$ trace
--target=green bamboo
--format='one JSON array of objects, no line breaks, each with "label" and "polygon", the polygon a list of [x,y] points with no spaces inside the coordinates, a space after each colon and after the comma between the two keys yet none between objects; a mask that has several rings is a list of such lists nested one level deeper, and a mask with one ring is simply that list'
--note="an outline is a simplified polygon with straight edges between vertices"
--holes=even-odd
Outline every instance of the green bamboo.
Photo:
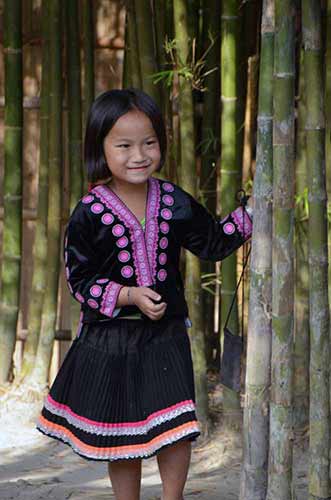
[{"label": "green bamboo", "polygon": [[269,397],[272,329],[271,331],[272,271],[272,210],[273,164],[272,132],[273,128],[273,95],[272,90],[274,47],[274,0],[264,0],[262,13],[258,111],[257,124],[257,140],[256,171],[254,179],[254,219],[252,241],[252,254],[250,264],[250,289],[247,356],[246,384],[244,414],[244,445],[240,500],[265,500],[267,493],[269,437]]},{"label": "green bamboo", "polygon": [[78,20],[78,7],[77,0],[68,0],[66,4],[66,16],[67,64],[68,113],[68,155],[70,174],[70,211],[72,211],[76,205],[83,192],[82,163],[82,125],[81,120],[82,116],[81,95],[81,83],[80,79],[81,75],[80,60],[80,44]]},{"label": "green bamboo", "polygon": [[[220,178],[219,192],[222,216],[226,215],[236,207],[236,193],[240,185],[241,173],[241,166],[238,162],[238,137],[237,106],[238,34],[238,16],[239,0],[224,0],[222,5],[221,22],[221,100],[222,104],[221,117],[221,145]],[[237,265],[236,253],[234,253],[221,264],[221,290],[220,301],[221,331],[222,333],[225,322],[236,287],[237,277],[236,269]],[[223,407],[225,412],[240,407],[239,395],[228,388],[224,387]],[[237,301],[230,316],[229,327],[234,334],[239,334]]]},{"label": "green bamboo", "polygon": [[122,82],[123,88],[131,87],[133,86],[131,72],[132,74],[131,67],[129,53],[130,48],[129,45],[129,27],[128,12],[126,9],[125,26],[125,39],[124,46],[123,67]]},{"label": "green bamboo", "polygon": [[32,375],[33,381],[41,386],[45,386],[47,383],[56,323],[59,269],[60,241],[61,201],[61,178],[62,156],[62,80],[61,47],[62,43],[61,0],[49,0],[49,15],[51,20],[49,28],[50,38],[50,57],[51,63],[49,76],[50,80],[49,85],[50,94],[49,107],[49,183],[47,229],[47,280],[43,307],[41,329],[34,370]]},{"label": "green bamboo", "polygon": [[127,49],[129,62],[128,62],[130,69],[130,85],[136,88],[143,88],[142,69],[140,58],[140,48],[138,44],[138,28],[134,1],[127,2],[127,14],[128,18],[127,27],[128,31],[127,36],[128,42]]},{"label": "green bamboo", "polygon": [[[203,433],[208,431],[208,403],[205,350],[202,315],[202,308],[200,292],[201,288],[200,260],[190,252],[186,252],[186,296],[193,325],[190,334],[194,367],[197,402],[197,410]],[[180,87],[179,97],[180,117],[181,152],[180,179],[181,187],[193,195],[197,196],[197,177],[195,167],[195,150],[194,115],[191,82],[181,78],[179,83]],[[186,0],[174,0],[174,17],[175,35],[177,42],[177,48],[183,62],[187,60],[189,48],[187,10]]]},{"label": "green bamboo", "polygon": [[22,378],[31,373],[34,365],[41,327],[41,320],[46,283],[47,269],[47,228],[48,194],[48,151],[49,145],[48,141],[49,121],[49,66],[50,62],[49,45],[49,30],[48,25],[49,21],[48,4],[48,0],[43,0],[42,7],[42,74],[40,104],[40,154],[38,178],[38,201],[36,225],[36,232],[33,250],[33,274],[31,295],[32,299],[29,304],[28,327],[28,335],[24,346],[23,361],[20,375]]},{"label": "green bamboo", "polygon": [[136,21],[139,56],[141,70],[143,90],[153,98],[157,104],[161,105],[161,96],[159,86],[159,84],[154,84],[151,75],[157,72],[156,50],[154,44],[153,36],[152,13],[150,0],[134,0],[135,16]]},{"label": "green bamboo", "polygon": [[268,486],[267,500],[288,500],[292,498],[293,425],[293,361],[294,299],[294,161],[294,86],[295,64],[295,31],[294,26],[295,0],[275,0],[275,37],[273,90],[274,94],[273,151],[273,198],[272,287],[272,362],[270,408],[270,440]]},{"label": "green bamboo", "polygon": [[309,312],[310,334],[310,421],[309,446],[310,450],[309,485],[309,500],[315,500],[322,498],[329,498],[331,493],[329,475],[330,420],[329,367],[329,314],[328,291],[327,221],[325,163],[325,130],[323,65],[321,7],[320,3],[313,0],[302,0],[303,39],[306,97],[307,108],[305,126],[307,146],[307,160],[309,167],[309,278],[310,307]]},{"label": "green bamboo", "polygon": [[[201,200],[212,214],[216,212],[216,165],[219,152],[219,143],[217,139],[219,136],[219,103],[217,97],[219,94],[219,71],[214,71],[206,77],[204,84],[207,89],[203,96],[203,112],[201,128],[201,160],[200,193]],[[220,25],[220,3],[216,0],[205,0],[203,6],[203,41],[202,54],[209,49],[211,42],[210,37],[212,37],[214,44],[206,56],[206,61],[205,72],[219,67],[220,37],[219,38]],[[202,295],[205,324],[206,348],[208,366],[218,368],[220,356],[219,349],[219,341],[214,332],[214,304],[215,298],[209,291],[203,291]],[[201,270],[202,274],[208,274],[216,272],[215,262],[201,261]]]},{"label": "green bamboo", "polygon": [[93,0],[81,0],[82,17],[83,49],[84,57],[83,61],[84,69],[84,129],[87,119],[87,115],[91,105],[94,100],[95,89],[94,80],[94,31],[93,8]]},{"label": "green bamboo", "polygon": [[298,202],[296,208],[295,243],[296,260],[295,267],[295,326],[294,349],[294,423],[297,428],[303,428],[308,425],[309,413],[309,298],[308,259],[308,214],[306,209],[308,182],[307,175],[306,140],[304,127],[306,111],[303,63],[303,50],[301,50],[300,59],[299,92],[296,149],[297,153],[296,160],[296,194]]},{"label": "green bamboo", "polygon": [[5,110],[4,125],[5,129],[4,144],[4,177],[3,186],[4,208],[2,277],[2,285],[0,301],[0,383],[5,382],[8,378],[12,361],[12,357],[15,346],[17,318],[18,318],[21,262],[21,232],[22,222],[21,218],[22,204],[22,147],[23,113],[22,64],[22,36],[21,32],[22,6],[20,0],[6,0],[4,4],[4,40],[5,86]]}]

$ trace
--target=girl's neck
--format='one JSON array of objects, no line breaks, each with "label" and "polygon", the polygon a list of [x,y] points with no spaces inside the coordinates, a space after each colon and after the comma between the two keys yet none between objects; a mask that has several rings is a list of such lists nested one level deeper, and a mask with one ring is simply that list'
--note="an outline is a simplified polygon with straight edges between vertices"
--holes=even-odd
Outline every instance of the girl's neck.
[{"label": "girl's neck", "polygon": [[148,179],[146,182],[139,184],[134,184],[130,183],[122,182],[114,178],[112,178],[108,185],[116,194],[120,195],[129,196],[133,196],[146,195],[148,187]]}]

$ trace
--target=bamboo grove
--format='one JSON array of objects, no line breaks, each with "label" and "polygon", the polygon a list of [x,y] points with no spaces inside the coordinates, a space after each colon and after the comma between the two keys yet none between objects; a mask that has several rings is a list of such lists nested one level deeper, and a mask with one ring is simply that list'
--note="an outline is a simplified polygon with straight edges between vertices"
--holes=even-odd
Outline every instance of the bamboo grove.
[{"label": "bamboo grove", "polygon": [[[254,220],[251,257],[244,287],[245,302],[240,292],[230,319],[231,330],[239,336],[243,323],[246,349],[242,361],[242,394],[222,386],[222,422],[225,426],[237,423],[243,430],[243,455],[239,500],[289,500],[293,497],[293,443],[297,431],[309,430],[309,500],[331,499],[330,470],[330,266],[331,240],[330,231],[331,163],[331,0],[66,0],[42,0],[38,1],[2,0],[0,4],[2,32],[1,51],[4,71],[0,77],[3,141],[0,164],[1,247],[0,332],[0,385],[7,390],[20,383],[42,392],[48,384],[56,345],[63,351],[75,336],[80,308],[69,297],[63,273],[62,238],[70,212],[88,188],[83,163],[83,139],[87,113],[93,100],[101,91],[117,87],[140,87],[152,96],[164,112],[169,142],[168,155],[163,176],[179,183],[220,219],[237,206],[236,193],[241,187],[254,196]],[[182,268],[192,323],[190,335],[195,370],[198,411],[205,435],[212,432],[211,413],[208,397],[208,376],[219,377],[224,323],[243,264],[242,250],[219,264],[200,261],[188,252],[182,254]],[[27,173],[27,151],[35,139],[27,134],[31,112],[36,113],[37,149],[34,169]],[[35,92],[27,96],[27,81],[36,80]],[[28,66],[25,59],[32,47]]]}]

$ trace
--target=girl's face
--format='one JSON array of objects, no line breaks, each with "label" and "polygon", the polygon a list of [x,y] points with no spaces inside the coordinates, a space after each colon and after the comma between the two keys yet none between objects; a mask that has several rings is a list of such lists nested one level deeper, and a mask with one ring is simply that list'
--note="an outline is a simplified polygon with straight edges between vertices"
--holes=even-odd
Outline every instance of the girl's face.
[{"label": "girl's face", "polygon": [[145,183],[150,176],[156,171],[159,165],[161,157],[159,142],[151,122],[149,118],[143,112],[136,110],[132,110],[120,117],[107,135],[104,140],[104,152],[107,163],[115,180],[133,184]]}]

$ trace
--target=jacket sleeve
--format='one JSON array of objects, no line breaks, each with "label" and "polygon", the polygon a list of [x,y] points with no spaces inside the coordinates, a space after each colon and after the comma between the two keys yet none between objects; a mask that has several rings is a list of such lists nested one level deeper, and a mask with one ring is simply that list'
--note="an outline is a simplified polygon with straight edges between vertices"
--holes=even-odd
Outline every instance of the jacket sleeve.
[{"label": "jacket sleeve", "polygon": [[64,257],[67,282],[70,292],[78,302],[98,311],[108,317],[115,317],[118,310],[115,308],[119,293],[123,285],[112,280],[108,277],[103,276],[97,271],[100,267],[100,256],[97,255],[96,247],[93,243],[95,240],[93,224],[86,214],[79,214],[79,217],[71,218],[65,232],[64,243]]},{"label": "jacket sleeve", "polygon": [[183,221],[181,229],[182,240],[181,245],[203,260],[220,261],[229,255],[241,246],[245,241],[249,239],[252,233],[252,219],[243,207],[239,207],[221,220],[215,217],[202,205],[198,202],[190,195],[187,193],[187,218]]}]

